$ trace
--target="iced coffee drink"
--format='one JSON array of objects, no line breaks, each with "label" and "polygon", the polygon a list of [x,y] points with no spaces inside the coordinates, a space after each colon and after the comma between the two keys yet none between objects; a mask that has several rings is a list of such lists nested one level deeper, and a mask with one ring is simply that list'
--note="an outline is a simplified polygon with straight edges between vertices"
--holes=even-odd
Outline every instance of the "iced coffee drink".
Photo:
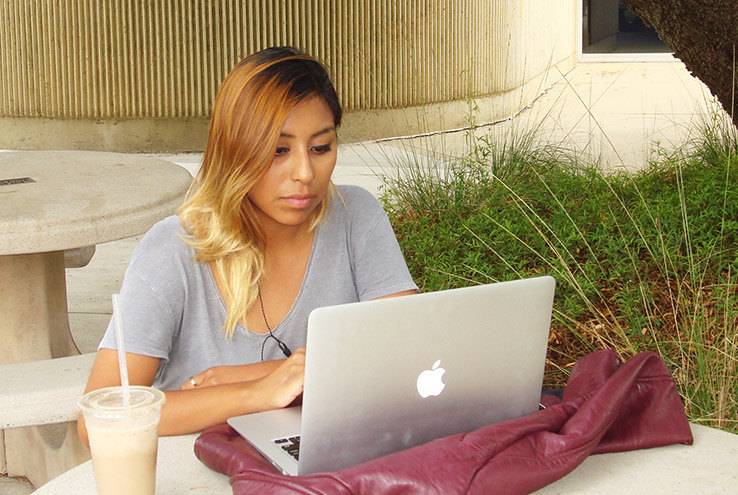
[{"label": "iced coffee drink", "polygon": [[156,463],[160,411],[165,399],[163,392],[152,388],[135,386],[130,388],[130,404],[125,406],[121,387],[112,387],[91,392],[87,394],[80,400],[79,404],[84,416],[88,434],[97,488],[100,495],[127,495],[131,494],[154,495],[155,489]]}]

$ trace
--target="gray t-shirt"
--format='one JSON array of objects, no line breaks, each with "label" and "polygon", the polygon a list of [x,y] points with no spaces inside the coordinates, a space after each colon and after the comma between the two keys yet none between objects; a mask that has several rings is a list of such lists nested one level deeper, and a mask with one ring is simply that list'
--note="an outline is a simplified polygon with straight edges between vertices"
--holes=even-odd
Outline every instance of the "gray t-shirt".
[{"label": "gray t-shirt", "polygon": [[[226,338],[221,329],[225,319],[226,307],[218,291],[208,264],[194,262],[194,250],[181,239],[184,234],[179,217],[171,216],[157,223],[141,240],[134,252],[120,291],[119,302],[127,352],[162,358],[153,386],[166,390],[176,389],[188,378],[213,366],[246,364],[260,361],[265,335],[249,331],[239,324],[231,339]],[[386,214],[371,193],[355,186],[339,186],[340,196],[334,197],[330,211],[316,232],[309,261],[299,293],[291,309],[282,322],[272,332],[293,350],[305,345],[308,314],[318,307],[368,300],[417,288],[410,275]],[[283,358],[274,339],[269,339],[264,348],[264,360]],[[99,347],[117,349],[112,319]]]}]

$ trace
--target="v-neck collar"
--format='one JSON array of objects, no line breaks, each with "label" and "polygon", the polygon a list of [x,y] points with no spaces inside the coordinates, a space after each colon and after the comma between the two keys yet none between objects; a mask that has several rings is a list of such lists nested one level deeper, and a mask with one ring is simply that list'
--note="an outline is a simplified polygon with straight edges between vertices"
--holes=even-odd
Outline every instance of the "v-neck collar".
[{"label": "v-neck collar", "polygon": [[[282,320],[272,329],[272,333],[276,333],[291,320],[305,292],[313,261],[316,255],[317,248],[322,229],[322,223],[316,227],[311,247],[310,255],[308,261],[298,293],[290,309]],[[218,298],[221,309],[222,309],[224,318],[227,313],[227,307],[221,293],[217,286],[213,272],[209,262],[203,262],[207,274],[207,278],[211,286]],[[268,333],[261,333],[250,330],[244,326],[241,322],[237,322],[236,326],[236,330],[250,336],[264,337]]]}]

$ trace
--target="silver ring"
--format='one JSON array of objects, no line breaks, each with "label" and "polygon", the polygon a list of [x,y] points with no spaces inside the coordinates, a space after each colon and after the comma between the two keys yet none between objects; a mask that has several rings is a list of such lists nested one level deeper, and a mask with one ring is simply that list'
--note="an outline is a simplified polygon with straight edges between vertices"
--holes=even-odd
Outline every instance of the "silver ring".
[{"label": "silver ring", "polygon": [[190,379],[189,380],[192,386],[195,387],[197,386],[197,384],[194,378],[195,377],[190,377]]}]

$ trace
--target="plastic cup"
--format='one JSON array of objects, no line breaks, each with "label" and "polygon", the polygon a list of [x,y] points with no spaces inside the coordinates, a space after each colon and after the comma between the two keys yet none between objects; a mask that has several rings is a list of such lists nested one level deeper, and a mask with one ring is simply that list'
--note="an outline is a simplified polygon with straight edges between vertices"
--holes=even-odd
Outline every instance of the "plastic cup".
[{"label": "plastic cup", "polygon": [[157,449],[158,445],[158,428],[161,410],[165,400],[165,393],[153,388],[138,386],[129,386],[130,402],[127,408],[124,402],[122,387],[118,386],[92,391],[82,397],[78,403],[84,417],[89,440],[96,483],[99,495],[154,495],[155,491]]}]

